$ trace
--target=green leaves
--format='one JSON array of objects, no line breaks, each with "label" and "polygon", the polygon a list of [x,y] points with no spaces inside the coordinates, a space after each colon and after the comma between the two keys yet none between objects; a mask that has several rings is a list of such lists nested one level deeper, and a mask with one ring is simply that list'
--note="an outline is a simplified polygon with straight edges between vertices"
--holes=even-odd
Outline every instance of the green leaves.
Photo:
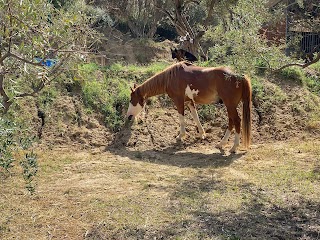
[{"label": "green leaves", "polygon": [[33,184],[34,177],[36,176],[38,170],[37,155],[32,151],[27,153],[26,153],[23,159],[21,160],[20,165],[22,167],[23,171],[23,177],[26,183],[26,187],[27,189],[31,194],[35,192],[35,187]]},{"label": "green leaves", "polygon": [[[0,117],[0,175],[6,177],[10,174],[15,162],[20,159],[20,165],[23,171],[23,177],[26,183],[26,187],[30,193],[33,193],[35,189],[34,186],[33,181],[38,169],[37,160],[37,155],[31,150],[29,153],[28,150],[31,146],[34,140],[33,137],[29,136],[27,130],[21,126],[17,125],[11,118],[12,117]],[[23,155],[23,157],[20,156]]]},{"label": "green leaves", "polygon": [[230,6],[229,12],[226,12],[224,18],[222,15],[218,25],[209,29],[204,36],[205,40],[212,43],[209,49],[212,61],[219,64],[230,65],[240,73],[254,73],[261,67],[271,70],[280,65],[282,61],[286,60],[284,54],[283,47],[280,43],[276,45],[269,44],[260,32],[265,23],[273,21],[274,17],[265,6],[266,1],[261,1],[257,0],[251,1],[240,0],[234,5]]},{"label": "green leaves", "polygon": [[3,170],[7,173],[9,173],[9,171],[13,166],[14,159],[13,157],[13,153],[15,149],[16,151],[16,144],[14,140],[14,134],[15,128],[14,124],[7,120],[3,118],[0,118],[0,170],[2,169]]}]

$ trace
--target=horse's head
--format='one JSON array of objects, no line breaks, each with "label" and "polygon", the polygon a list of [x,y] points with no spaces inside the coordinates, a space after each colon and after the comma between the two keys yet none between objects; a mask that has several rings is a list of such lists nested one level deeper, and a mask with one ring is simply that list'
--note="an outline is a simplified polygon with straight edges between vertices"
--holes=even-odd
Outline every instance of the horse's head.
[{"label": "horse's head", "polygon": [[135,118],[142,110],[145,104],[145,100],[143,96],[142,96],[140,92],[139,87],[137,88],[135,84],[133,89],[132,87],[131,90],[131,97],[127,113],[127,118],[130,120]]},{"label": "horse's head", "polygon": [[177,57],[177,49],[175,48],[176,49],[171,49],[172,59],[178,58]]}]

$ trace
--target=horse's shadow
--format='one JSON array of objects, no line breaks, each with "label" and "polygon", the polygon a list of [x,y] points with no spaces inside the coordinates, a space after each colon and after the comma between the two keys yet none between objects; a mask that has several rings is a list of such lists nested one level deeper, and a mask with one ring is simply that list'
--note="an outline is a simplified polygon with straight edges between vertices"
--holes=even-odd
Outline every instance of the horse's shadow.
[{"label": "horse's shadow", "polygon": [[107,146],[105,150],[113,153],[113,154],[128,158],[134,161],[139,161],[164,165],[175,166],[183,168],[188,167],[199,168],[212,167],[217,168],[227,166],[241,157],[246,153],[242,152],[235,154],[228,154],[225,151],[213,148],[211,150],[203,152],[190,150],[192,151],[189,151],[185,149],[195,144],[198,140],[190,141],[186,143],[178,141],[170,146],[159,149],[155,148],[142,150],[137,150],[127,146],[132,134],[131,129],[131,123],[127,123],[124,128],[124,130],[118,133],[111,144]]}]

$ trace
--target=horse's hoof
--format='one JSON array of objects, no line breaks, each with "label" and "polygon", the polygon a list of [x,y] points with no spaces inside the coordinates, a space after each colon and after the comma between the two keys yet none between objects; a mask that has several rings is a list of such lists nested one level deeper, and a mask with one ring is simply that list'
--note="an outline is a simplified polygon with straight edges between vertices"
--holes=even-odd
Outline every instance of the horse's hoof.
[{"label": "horse's hoof", "polygon": [[224,149],[222,148],[224,147],[219,144],[218,143],[215,147],[220,150]]},{"label": "horse's hoof", "polygon": [[206,134],[204,133],[200,134],[199,133],[199,138],[203,140],[206,138]]},{"label": "horse's hoof", "polygon": [[182,135],[178,135],[176,138],[177,141],[182,141],[185,137],[185,135],[180,136]]},{"label": "horse's hoof", "polygon": [[237,152],[237,148],[232,147],[230,150],[230,153],[235,154]]}]

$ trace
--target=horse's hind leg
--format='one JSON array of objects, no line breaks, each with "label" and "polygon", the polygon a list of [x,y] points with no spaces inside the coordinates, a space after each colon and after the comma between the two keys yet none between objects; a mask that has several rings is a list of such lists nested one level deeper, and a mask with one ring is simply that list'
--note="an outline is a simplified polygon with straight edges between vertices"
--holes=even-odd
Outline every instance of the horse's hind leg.
[{"label": "horse's hind leg", "polygon": [[237,149],[240,144],[240,128],[241,120],[238,114],[236,107],[228,107],[227,105],[227,109],[229,121],[229,125],[227,130],[222,140],[218,145],[218,147],[222,148],[227,142],[231,132],[233,128],[234,125],[236,130],[235,135],[234,144],[230,151],[230,152],[234,153]]},{"label": "horse's hind leg", "polygon": [[228,127],[226,131],[224,136],[221,141],[217,146],[219,148],[223,148],[227,143],[229,139],[231,132],[233,128],[233,122],[231,118],[229,118],[229,122]]},{"label": "horse's hind leg", "polygon": [[190,102],[189,104],[188,102],[188,106],[190,110],[192,116],[197,125],[198,130],[199,132],[199,136],[201,139],[205,139],[206,135],[204,130],[200,122],[198,114],[196,109],[195,106],[194,102]]},{"label": "horse's hind leg", "polygon": [[230,119],[231,117],[233,122],[233,123],[235,127],[235,135],[234,144],[230,151],[230,152],[235,153],[237,149],[240,144],[240,133],[241,127],[240,129],[241,124],[241,120],[238,114],[236,107],[230,107],[232,108],[227,108],[228,114]]}]

